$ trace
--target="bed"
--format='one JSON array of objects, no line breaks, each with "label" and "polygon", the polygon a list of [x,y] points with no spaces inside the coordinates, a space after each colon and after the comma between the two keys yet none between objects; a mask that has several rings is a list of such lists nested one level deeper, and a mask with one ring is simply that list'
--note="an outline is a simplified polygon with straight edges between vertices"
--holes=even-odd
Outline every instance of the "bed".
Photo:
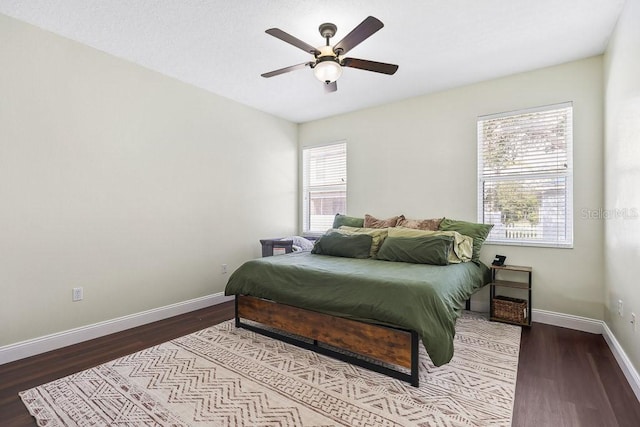
[{"label": "bed", "polygon": [[[414,386],[418,386],[418,346],[420,340],[436,367],[449,362],[453,355],[453,340],[455,333],[455,322],[463,306],[473,293],[489,281],[489,269],[481,263],[468,262],[445,265],[434,265],[384,261],[372,258],[360,259],[300,252],[248,261],[232,274],[225,289],[225,295],[236,295],[236,325],[262,333],[408,381]],[[366,357],[355,357],[341,351],[335,351],[334,346]],[[291,337],[288,333],[304,337],[306,341]],[[366,358],[371,358],[384,364],[373,363]],[[397,366],[404,369],[389,368],[388,364]],[[286,332],[281,334],[271,328]],[[267,327],[256,326],[254,322]]]}]

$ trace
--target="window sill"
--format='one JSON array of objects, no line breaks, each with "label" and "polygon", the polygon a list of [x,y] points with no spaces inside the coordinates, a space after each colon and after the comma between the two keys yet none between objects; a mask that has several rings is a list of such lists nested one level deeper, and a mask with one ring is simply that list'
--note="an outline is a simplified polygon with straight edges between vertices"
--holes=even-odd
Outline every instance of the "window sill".
[{"label": "window sill", "polygon": [[573,249],[574,246],[573,243],[568,243],[564,244],[560,243],[526,242],[499,241],[488,241],[488,240],[484,242],[484,245],[514,246],[527,247],[547,248],[554,249]]}]

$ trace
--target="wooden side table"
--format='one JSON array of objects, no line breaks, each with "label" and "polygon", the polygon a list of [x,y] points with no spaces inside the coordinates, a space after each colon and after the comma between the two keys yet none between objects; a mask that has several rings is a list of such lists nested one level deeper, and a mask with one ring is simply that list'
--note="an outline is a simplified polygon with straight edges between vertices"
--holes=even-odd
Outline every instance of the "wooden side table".
[{"label": "wooden side table", "polygon": [[[531,325],[532,303],[532,267],[526,266],[504,265],[500,266],[490,265],[492,280],[490,284],[490,320],[530,327]],[[503,287],[525,291],[527,292],[527,299],[524,300],[496,295],[496,288]],[[505,271],[526,274],[527,279],[522,281],[501,280],[497,278],[498,272]],[[523,316],[515,318],[508,314],[511,309],[516,314],[522,313]],[[522,308],[523,303],[526,305]]]},{"label": "wooden side table", "polygon": [[274,256],[274,249],[279,248],[284,248],[285,253],[291,253],[293,250],[293,240],[282,240],[278,238],[272,239],[262,239],[260,240],[262,247],[262,257]]}]

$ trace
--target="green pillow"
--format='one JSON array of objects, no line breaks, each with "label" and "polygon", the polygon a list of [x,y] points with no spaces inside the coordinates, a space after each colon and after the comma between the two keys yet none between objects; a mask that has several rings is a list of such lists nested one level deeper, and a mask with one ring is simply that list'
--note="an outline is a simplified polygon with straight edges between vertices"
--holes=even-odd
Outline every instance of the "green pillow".
[{"label": "green pillow", "polygon": [[346,226],[360,228],[364,227],[364,218],[360,218],[352,217],[340,214],[336,214],[334,220],[332,228],[335,229],[339,228],[342,226]]},{"label": "green pillow", "polygon": [[458,263],[471,261],[473,250],[473,240],[471,237],[463,235],[455,231],[443,231],[441,230],[435,231],[414,229],[401,226],[388,229],[388,237],[403,237],[407,238],[440,235],[451,236],[454,240],[452,250],[449,256],[449,263]]},{"label": "green pillow", "polygon": [[453,246],[453,236],[435,235],[434,236],[414,237],[387,237],[384,241],[377,255],[378,259],[389,261],[402,262],[420,264],[445,265],[449,264],[449,256]]},{"label": "green pillow", "polygon": [[338,257],[359,258],[369,258],[372,241],[372,236],[364,234],[347,235],[336,232],[329,232],[321,237],[316,243],[311,252],[312,254],[329,255]]},{"label": "green pillow", "polygon": [[380,229],[366,228],[359,228],[343,226],[338,229],[330,230],[344,234],[350,235],[359,234],[364,234],[372,236],[372,243],[370,253],[370,257],[375,258],[380,246],[385,238],[386,238],[388,233],[387,228]]},{"label": "green pillow", "polygon": [[461,234],[473,238],[473,248],[472,261],[478,263],[481,248],[488,235],[493,227],[493,224],[482,224],[456,220],[445,218],[440,224],[439,229],[445,231],[455,231]]}]

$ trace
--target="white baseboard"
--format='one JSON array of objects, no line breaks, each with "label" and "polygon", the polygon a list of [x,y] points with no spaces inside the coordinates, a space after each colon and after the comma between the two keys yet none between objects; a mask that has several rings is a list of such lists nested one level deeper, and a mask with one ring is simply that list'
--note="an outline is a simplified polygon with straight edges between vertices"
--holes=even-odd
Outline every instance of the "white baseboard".
[{"label": "white baseboard", "polygon": [[583,317],[537,309],[532,309],[532,321],[535,322],[547,324],[597,334],[603,334],[603,328],[604,322],[602,321]]},{"label": "white baseboard", "polygon": [[637,398],[640,402],[640,376],[630,360],[610,329],[607,324],[603,322],[604,329],[603,336],[622,370]]},{"label": "white baseboard", "polygon": [[608,326],[604,321],[548,311],[534,309],[532,312],[532,321],[587,332],[598,334],[602,334],[638,400],[640,401],[640,376],[621,346]]},{"label": "white baseboard", "polygon": [[233,295],[229,297],[220,292],[202,297],[117,318],[56,333],[0,347],[0,364],[6,363],[46,352],[135,327],[217,304],[233,299]]}]

